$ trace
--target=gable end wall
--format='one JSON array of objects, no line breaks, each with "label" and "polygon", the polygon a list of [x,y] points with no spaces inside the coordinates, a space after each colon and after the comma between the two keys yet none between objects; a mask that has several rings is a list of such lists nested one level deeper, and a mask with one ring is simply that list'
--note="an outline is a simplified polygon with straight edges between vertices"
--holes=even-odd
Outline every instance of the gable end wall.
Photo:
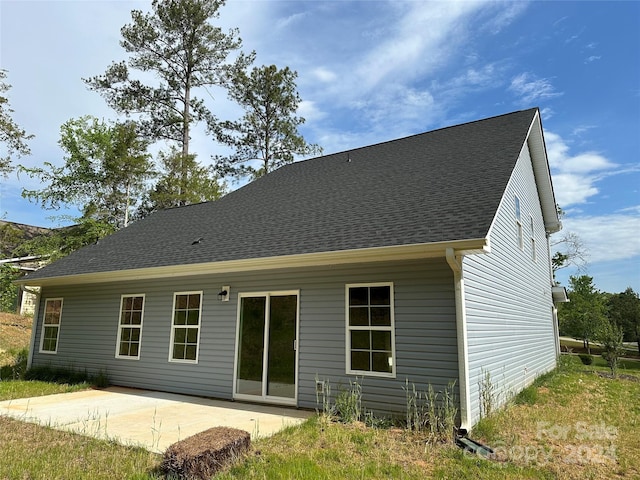
[{"label": "gable end wall", "polygon": [[[494,407],[503,403],[531,383],[536,377],[556,367],[555,338],[553,324],[549,251],[529,149],[526,143],[505,192],[490,233],[491,254],[466,256],[463,262],[466,296],[466,309],[471,406],[471,423],[475,424],[480,418],[480,382],[488,371],[493,386],[497,388],[498,395]],[[516,195],[520,199],[524,249],[518,247],[514,199]],[[534,232],[537,260],[532,260],[530,234],[530,215],[534,220]]]}]

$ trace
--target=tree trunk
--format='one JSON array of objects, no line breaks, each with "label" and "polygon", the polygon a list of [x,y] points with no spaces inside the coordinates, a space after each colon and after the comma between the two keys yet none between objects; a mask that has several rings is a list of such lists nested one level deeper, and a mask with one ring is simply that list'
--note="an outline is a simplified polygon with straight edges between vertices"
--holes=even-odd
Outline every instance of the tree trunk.
[{"label": "tree trunk", "polygon": [[190,79],[189,76],[186,80],[184,101],[183,118],[182,152],[182,156],[180,166],[179,198],[179,205],[182,206],[186,204],[185,194],[187,179],[187,172],[186,165],[189,152],[189,138],[190,116]]}]

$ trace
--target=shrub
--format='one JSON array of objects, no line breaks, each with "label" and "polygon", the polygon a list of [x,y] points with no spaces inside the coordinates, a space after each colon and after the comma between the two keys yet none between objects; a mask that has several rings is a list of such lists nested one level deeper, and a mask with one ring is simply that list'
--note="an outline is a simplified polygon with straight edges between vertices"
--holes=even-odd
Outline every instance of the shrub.
[{"label": "shrub", "polygon": [[8,352],[14,356],[12,364],[0,366],[0,380],[18,380],[23,379],[27,368],[28,350],[29,349],[25,348],[18,351],[12,350]]},{"label": "shrub", "polygon": [[38,366],[34,366],[27,370],[24,376],[25,380],[36,380],[54,383],[71,385],[76,384],[87,383],[102,388],[108,386],[108,378],[105,372],[101,370],[97,375],[91,375],[85,370],[78,370],[68,367],[58,367],[50,365],[42,365]]},{"label": "shrub", "polygon": [[592,364],[594,359],[593,355],[587,354],[579,354],[579,357],[580,359],[584,365],[590,365]]},{"label": "shrub", "polygon": [[616,376],[620,357],[624,355],[625,351],[623,343],[623,331],[618,325],[612,322],[608,322],[602,329],[598,338],[602,345],[603,351],[602,356],[607,362],[613,376]]}]

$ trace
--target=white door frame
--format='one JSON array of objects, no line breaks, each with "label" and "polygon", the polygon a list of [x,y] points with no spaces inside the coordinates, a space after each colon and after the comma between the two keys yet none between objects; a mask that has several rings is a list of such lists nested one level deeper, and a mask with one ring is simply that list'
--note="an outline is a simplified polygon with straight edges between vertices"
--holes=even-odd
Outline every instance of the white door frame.
[{"label": "white door frame", "polygon": [[[299,350],[300,300],[300,290],[286,290],[278,291],[239,292],[238,295],[235,348],[234,359],[233,394],[234,399],[275,404],[290,405],[297,406],[298,390]],[[269,352],[268,345],[269,340],[270,312],[270,300],[272,296],[296,296],[296,311],[295,342],[294,349],[295,353],[294,392],[294,398],[267,395],[265,377],[268,367],[268,356]],[[266,301],[265,308],[265,323],[263,353],[262,395],[252,395],[236,393],[238,384],[238,356],[240,349],[241,332],[240,327],[241,303],[243,298],[250,297],[265,297]]]}]

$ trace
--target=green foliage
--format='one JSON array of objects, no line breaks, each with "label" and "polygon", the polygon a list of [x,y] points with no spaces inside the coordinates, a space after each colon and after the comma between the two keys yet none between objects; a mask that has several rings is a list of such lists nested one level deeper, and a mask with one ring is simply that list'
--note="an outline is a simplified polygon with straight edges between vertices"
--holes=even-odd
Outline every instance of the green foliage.
[{"label": "green foliage", "polygon": [[19,277],[19,271],[10,265],[2,264],[0,267],[0,311],[5,312],[10,312],[15,313],[17,309],[17,304],[19,287],[12,282]]},{"label": "green foliage", "polygon": [[0,381],[7,380],[19,380],[23,379],[27,369],[28,351],[27,347],[16,352],[10,351],[14,356],[13,362],[8,365],[0,365]]},{"label": "green foliage", "polygon": [[524,389],[517,394],[514,398],[514,403],[520,405],[532,405],[536,403],[538,399],[538,388],[536,384],[534,384]]},{"label": "green foliage", "polygon": [[613,376],[616,377],[620,357],[624,355],[625,351],[623,343],[623,333],[622,328],[613,322],[607,322],[601,329],[598,335],[598,339],[603,349],[602,357],[606,360]]},{"label": "green foliage", "polygon": [[93,375],[84,370],[78,370],[71,367],[61,367],[49,365],[41,365],[37,366],[33,366],[27,370],[24,376],[25,380],[33,380],[53,383],[74,385],[87,383],[102,388],[109,385],[107,374],[102,370]]},{"label": "green foliage", "polygon": [[363,411],[362,404],[362,388],[357,379],[353,382],[349,381],[349,389],[340,388],[335,400],[335,414],[338,420],[345,423],[350,423],[360,421],[362,420]]},{"label": "green foliage", "polygon": [[[298,131],[298,127],[305,122],[304,118],[295,115],[301,100],[296,89],[297,72],[291,70],[287,67],[278,70],[275,65],[255,67],[248,75],[245,71],[238,71],[232,80],[229,90],[229,97],[234,100],[243,108],[245,113],[241,120],[234,122],[230,121],[222,122],[216,130],[218,140],[234,149],[235,153],[229,157],[216,156],[217,170],[224,176],[229,175],[237,177],[250,176],[253,180],[283,165],[293,162],[295,155],[321,154],[322,150],[318,145],[309,145]],[[251,166],[251,161],[257,161],[258,167]]]},{"label": "green foliage", "polygon": [[210,167],[204,167],[197,162],[194,155],[183,156],[176,149],[172,149],[169,153],[161,152],[159,157],[163,172],[153,189],[147,192],[137,212],[137,217],[141,218],[154,211],[219,199],[224,193],[224,184],[221,185]]},{"label": "green foliage", "polygon": [[39,180],[44,187],[37,190],[23,190],[24,197],[38,202],[45,209],[57,209],[62,205],[72,205],[78,207],[84,218],[92,218],[98,222],[111,225],[115,228],[121,228],[128,223],[131,206],[144,189],[146,180],[153,174],[149,155],[146,151],[148,144],[140,139],[136,125],[132,122],[108,124],[93,117],[86,116],[78,119],[72,119],[61,126],[61,137],[59,144],[66,154],[64,165],[60,167],[48,162],[44,162],[44,167],[20,168],[29,175]]},{"label": "green foliage", "polygon": [[[131,12],[132,22],[122,27],[121,45],[130,55],[129,60],[115,63],[108,67],[104,75],[84,79],[90,89],[99,92],[110,106],[119,113],[136,114],[144,136],[150,140],[166,140],[177,144],[183,162],[190,162],[190,128],[196,123],[204,121],[209,128],[214,129],[217,120],[213,114],[195,94],[196,90],[214,86],[226,86],[237,71],[244,69],[253,61],[254,54],[246,55],[240,52],[234,60],[228,60],[232,53],[242,48],[237,28],[225,33],[218,27],[213,26],[211,20],[219,18],[219,9],[225,2],[221,0],[153,0],[151,12],[147,13],[137,10]],[[145,81],[135,78],[130,70],[144,72]],[[183,176],[187,174],[186,168],[180,167],[175,172]],[[186,185],[188,180],[182,179],[181,184]],[[158,81],[149,82],[152,77]]]},{"label": "green foliage", "polygon": [[607,321],[606,314],[606,297],[594,287],[592,277],[585,275],[580,276],[571,276],[569,280],[570,285],[568,295],[570,301],[560,305],[558,313],[561,334],[583,339],[587,353],[590,353],[590,342],[594,340]]},{"label": "green foliage", "polygon": [[9,100],[6,95],[11,87],[5,80],[7,76],[6,70],[0,68],[0,145],[3,149],[0,153],[0,176],[5,176],[13,170],[12,162],[12,157],[18,157],[29,155],[30,150],[26,142],[34,137],[32,135],[27,134],[25,130],[18,126],[14,121],[11,116],[14,111],[10,108]]},{"label": "green foliage", "polygon": [[498,393],[497,386],[491,377],[490,371],[483,368],[478,384],[480,407],[480,414],[481,418],[489,416],[493,412],[497,405],[498,397]]},{"label": "green foliage", "polygon": [[593,355],[587,354],[579,354],[579,357],[583,364],[586,365],[590,365],[593,363],[593,359],[594,359]]},{"label": "green foliage", "polygon": [[610,320],[615,323],[623,329],[625,341],[636,341],[638,345],[638,353],[640,356],[640,296],[630,286],[622,293],[611,295],[608,302],[609,316]]},{"label": "green foliage", "polygon": [[406,428],[412,431],[429,433],[428,441],[453,441],[458,410],[456,406],[455,389],[455,381],[449,382],[448,386],[442,391],[436,392],[430,383],[426,392],[417,391],[415,385],[411,383],[411,389],[407,378],[404,386],[406,401]]}]

